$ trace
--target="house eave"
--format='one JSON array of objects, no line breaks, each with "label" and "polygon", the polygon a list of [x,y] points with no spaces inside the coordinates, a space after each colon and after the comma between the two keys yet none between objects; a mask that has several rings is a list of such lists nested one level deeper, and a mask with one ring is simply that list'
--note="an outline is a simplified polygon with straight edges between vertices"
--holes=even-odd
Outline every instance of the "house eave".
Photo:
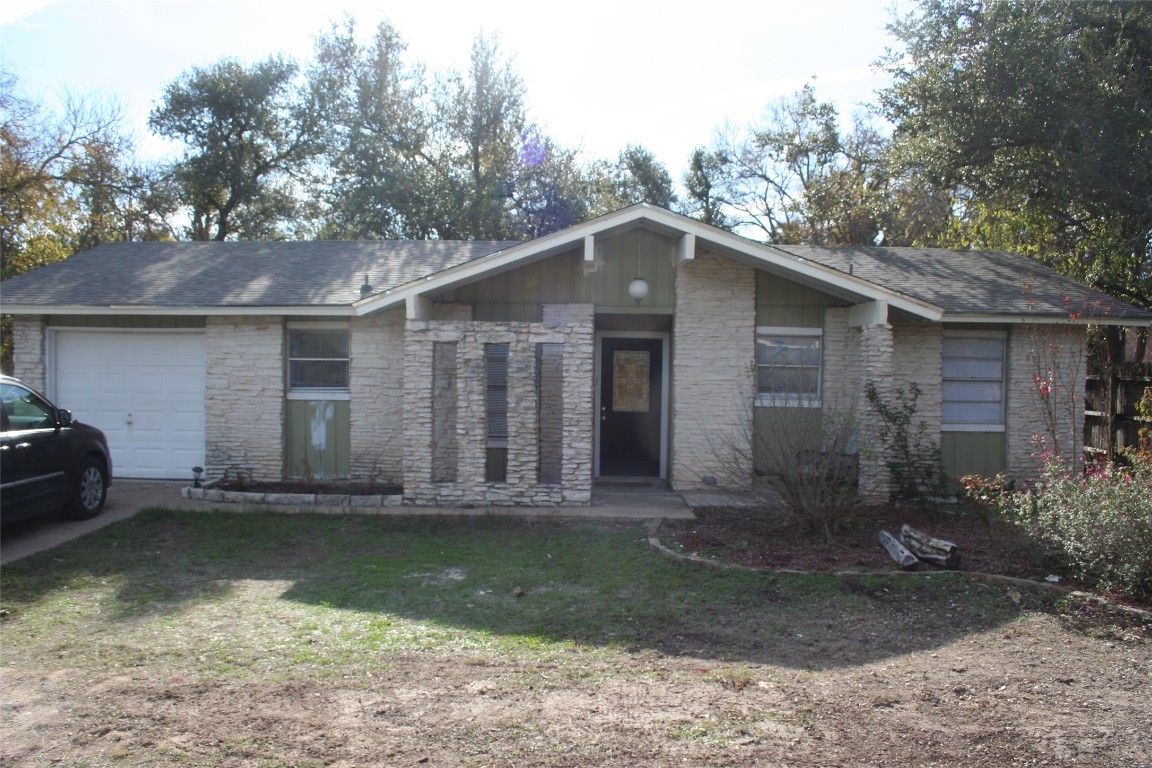
[{"label": "house eave", "polygon": [[638,204],[579,225],[474,260],[361,300],[354,305],[357,314],[364,315],[406,303],[408,298],[446,290],[476,279],[575,248],[583,248],[587,237],[607,237],[634,227],[641,227],[673,237],[690,236],[697,251],[713,252],[755,267],[769,270],[853,302],[884,301],[891,307],[930,321],[940,321],[944,314],[943,308],[904,295],[770,246],[763,245],[647,204]]},{"label": "house eave", "polygon": [[988,313],[947,313],[940,322],[945,324],[1032,325],[1078,325],[1083,326],[1098,325],[1134,327],[1152,327],[1152,317],[1099,316],[1086,316],[1074,317],[1067,315],[1047,315],[1031,313],[996,314]]},{"label": "house eave", "polygon": [[78,306],[3,305],[0,310],[3,314],[20,315],[103,316],[261,316],[320,316],[353,317],[357,314],[351,305],[325,306],[302,305],[298,306],[281,306],[183,307],[124,305],[100,306]]}]

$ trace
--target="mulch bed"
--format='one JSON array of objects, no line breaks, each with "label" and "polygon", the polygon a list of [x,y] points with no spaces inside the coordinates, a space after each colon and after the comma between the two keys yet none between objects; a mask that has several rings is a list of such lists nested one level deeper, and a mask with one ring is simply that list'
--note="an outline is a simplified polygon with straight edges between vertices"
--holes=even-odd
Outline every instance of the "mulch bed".
[{"label": "mulch bed", "polygon": [[[748,567],[773,570],[778,569],[817,572],[897,570],[896,565],[878,542],[879,531],[884,530],[898,537],[902,525],[907,524],[934,537],[956,543],[961,556],[960,569],[1017,577],[1043,577],[1049,574],[1020,530],[999,520],[987,518],[971,511],[952,508],[936,511],[913,508],[885,507],[869,511],[827,537],[822,532],[772,528],[756,510],[724,508],[701,508],[694,510],[698,520],[664,524],[661,536],[683,552],[707,556]],[[922,570],[933,570],[933,566],[921,565]]]}]

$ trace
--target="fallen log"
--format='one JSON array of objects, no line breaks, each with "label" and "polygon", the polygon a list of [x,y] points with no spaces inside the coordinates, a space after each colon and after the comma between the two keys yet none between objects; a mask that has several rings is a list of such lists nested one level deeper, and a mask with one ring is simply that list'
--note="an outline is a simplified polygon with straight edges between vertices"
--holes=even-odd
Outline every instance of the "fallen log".
[{"label": "fallen log", "polygon": [[887,531],[881,530],[879,534],[879,540],[881,544],[895,562],[900,565],[902,570],[914,570],[917,566],[919,562],[918,558]]},{"label": "fallen log", "polygon": [[900,536],[900,542],[916,557],[920,560],[945,569],[958,569],[960,565],[960,557],[958,548],[954,543],[936,538],[904,524],[901,529]]}]

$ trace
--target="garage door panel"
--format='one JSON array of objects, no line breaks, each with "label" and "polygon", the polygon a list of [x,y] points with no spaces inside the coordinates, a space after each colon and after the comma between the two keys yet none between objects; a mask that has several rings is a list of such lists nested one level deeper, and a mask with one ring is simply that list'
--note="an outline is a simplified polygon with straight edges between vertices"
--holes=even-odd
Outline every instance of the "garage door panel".
[{"label": "garage door panel", "polygon": [[109,441],[116,476],[128,478],[186,478],[192,466],[204,464],[204,382],[205,360],[203,333],[58,330],[54,335],[55,398],[64,407],[71,408],[78,418],[103,429]]}]

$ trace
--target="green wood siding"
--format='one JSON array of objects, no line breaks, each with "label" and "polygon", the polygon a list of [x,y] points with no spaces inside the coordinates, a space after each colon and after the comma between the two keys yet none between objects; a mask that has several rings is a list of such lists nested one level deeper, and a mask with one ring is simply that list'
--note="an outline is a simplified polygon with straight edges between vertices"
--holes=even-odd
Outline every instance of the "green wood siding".
[{"label": "green wood siding", "polygon": [[942,433],[941,446],[941,456],[946,476],[957,478],[969,474],[975,474],[990,477],[1006,469],[1006,441],[1004,432],[959,432],[947,431]]},{"label": "green wood siding", "polygon": [[634,310],[637,306],[626,290],[634,277],[643,277],[649,284],[650,292],[641,305],[646,312],[656,308],[672,309],[674,305],[674,260],[676,239],[643,229],[636,229],[596,241],[596,258],[600,268],[586,278],[591,292],[590,296],[598,312]]},{"label": "green wood siding", "polygon": [[824,325],[824,309],[831,306],[848,306],[848,303],[814,289],[758,269],[756,276],[757,281],[756,290],[757,297],[756,320],[757,326],[818,328]]},{"label": "green wood siding", "polygon": [[293,478],[304,478],[310,475],[316,479],[347,478],[350,472],[350,402],[345,400],[289,400],[287,410],[287,435],[286,476]]},{"label": "green wood siding", "polygon": [[774,439],[769,436],[770,430],[781,430],[786,434],[792,434],[812,428],[813,415],[808,409],[766,406],[755,406],[753,414],[754,423],[753,454],[754,469],[758,472],[772,474],[779,469],[770,465],[769,459],[765,454],[765,441]]},{"label": "green wood siding", "polygon": [[[595,248],[598,267],[595,272],[585,273],[582,247],[519,267],[437,295],[436,302],[471,304],[475,320],[495,322],[539,322],[543,304],[593,303],[598,312],[624,313],[661,311],[671,313],[674,303],[674,239],[645,230],[639,229],[596,240]],[[638,275],[650,284],[649,296],[639,306],[627,293],[628,283]]]}]

